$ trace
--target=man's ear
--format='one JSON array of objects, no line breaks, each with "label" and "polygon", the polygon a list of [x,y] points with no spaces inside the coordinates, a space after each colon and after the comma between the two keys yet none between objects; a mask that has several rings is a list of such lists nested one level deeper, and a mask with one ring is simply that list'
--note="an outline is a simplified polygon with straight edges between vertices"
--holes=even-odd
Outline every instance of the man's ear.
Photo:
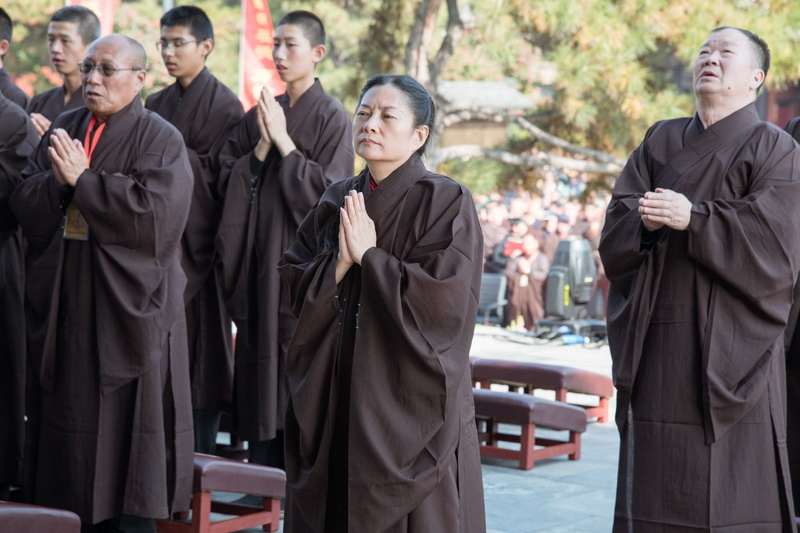
[{"label": "man's ear", "polygon": [[327,50],[325,46],[321,44],[314,47],[312,51],[312,55],[315,63],[319,63],[325,57]]},{"label": "man's ear", "polygon": [[0,41],[0,57],[4,56],[9,50],[10,46],[9,40],[3,39],[1,40]]},{"label": "man's ear", "polygon": [[763,70],[759,69],[755,69],[753,74],[751,86],[757,91],[761,86],[764,82],[765,78],[765,74]]},{"label": "man's ear", "polygon": [[213,51],[215,44],[214,40],[210,38],[207,38],[197,44],[200,48],[204,59]]}]

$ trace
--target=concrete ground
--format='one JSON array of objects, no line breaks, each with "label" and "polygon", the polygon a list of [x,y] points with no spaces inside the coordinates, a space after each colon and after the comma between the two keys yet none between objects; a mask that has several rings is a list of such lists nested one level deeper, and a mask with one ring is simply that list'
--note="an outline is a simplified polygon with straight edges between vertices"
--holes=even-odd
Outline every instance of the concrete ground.
[{"label": "concrete ground", "polygon": [[[612,423],[591,423],[582,437],[581,459],[577,461],[570,461],[564,456],[536,462],[531,471],[519,470],[513,461],[490,458],[482,458],[482,465],[488,533],[597,533],[610,532],[612,528],[619,443],[618,431]],[[611,362],[608,346],[565,345],[559,341],[540,343],[522,335],[508,332],[500,328],[477,325],[471,353],[473,357],[518,360],[577,367],[611,376]],[[612,398],[610,408],[611,419],[617,404]],[[253,527],[247,532],[256,532],[261,530]],[[562,434],[551,432],[558,438],[563,438]],[[229,499],[227,493],[219,499]]]}]

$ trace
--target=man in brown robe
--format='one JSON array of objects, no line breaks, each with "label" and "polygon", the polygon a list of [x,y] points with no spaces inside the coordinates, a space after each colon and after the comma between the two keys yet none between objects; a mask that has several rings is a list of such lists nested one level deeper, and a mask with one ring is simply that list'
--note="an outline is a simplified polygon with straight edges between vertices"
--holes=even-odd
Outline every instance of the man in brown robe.
[{"label": "man in brown robe", "polygon": [[180,264],[180,240],[189,213],[192,185],[191,169],[180,133],[160,117],[142,107],[139,92],[145,80],[145,51],[138,42],[118,34],[95,40],[82,64],[86,107],[61,114],[38,146],[31,168],[11,197],[11,207],[29,244],[26,259],[26,317],[28,344],[39,393],[30,395],[38,405],[29,405],[25,490],[30,503],[70,510],[80,515],[87,531],[128,531],[155,531],[153,518],[188,509],[192,479],[192,427],[183,296],[186,280]]},{"label": "man in brown robe", "polygon": [[0,93],[0,196],[0,369],[0,429],[0,500],[9,500],[9,484],[20,485],[22,480],[22,464],[24,436],[25,333],[23,301],[24,268],[21,241],[16,221],[9,209],[9,200],[19,180],[19,175],[38,144],[38,136],[29,118],[21,108],[6,98]]},{"label": "man in brown robe", "polygon": [[[794,506],[796,516],[800,510],[800,330],[797,326],[800,315],[800,282],[795,287],[793,305],[790,313],[785,336],[786,359],[787,407],[787,443],[790,477],[793,486]],[[800,142],[800,117],[796,117],[787,124],[785,129],[795,140]]]},{"label": "man in brown robe", "polygon": [[182,133],[194,175],[194,187],[188,223],[182,239],[182,265],[188,279],[185,295],[196,452],[214,454],[222,409],[230,410],[233,397],[233,358],[231,320],[225,308],[214,244],[222,206],[217,190],[219,171],[218,157],[222,146],[243,115],[242,105],[234,93],[212,75],[205,66],[205,59],[214,47],[213,27],[205,12],[194,6],[179,6],[167,12],[160,20],[161,32],[160,50],[168,71],[177,79],[174,84],[148,97],[145,107],[157,113],[174,125]]},{"label": "man in brown robe", "polygon": [[310,12],[298,11],[285,15],[277,24],[273,56],[279,73],[286,84],[286,93],[274,99],[264,88],[258,104],[248,112],[229,140],[220,157],[222,167],[221,182],[225,197],[217,244],[223,267],[223,279],[229,310],[237,325],[235,364],[235,419],[240,437],[249,441],[252,461],[279,467],[283,466],[283,430],[287,396],[285,369],[286,354],[296,323],[276,267],[282,254],[295,240],[299,224],[330,183],[352,175],[354,159],[350,121],[341,105],[325,92],[314,76],[315,65],[325,56],[325,37],[323,23]]},{"label": "man in brown robe", "polygon": [[787,464],[784,385],[783,338],[800,261],[800,149],[787,133],[759,120],[754,102],[769,66],[769,52],[765,42],[746,30],[719,28],[703,44],[693,67],[697,114],[693,117],[659,122],[652,126],[617,180],[601,239],[600,252],[611,286],[608,305],[608,325],[618,403],[617,419],[621,440],[617,501],[614,531],[746,531],[773,532],[795,531]]},{"label": "man in brown robe", "polygon": [[[416,532],[477,533],[485,531],[483,492],[469,365],[469,357],[479,296],[483,251],[482,234],[470,193],[453,180],[427,171],[417,153],[372,189],[368,170],[330,187],[298,231],[298,240],[286,253],[280,265],[299,319],[288,362],[292,395],[286,420],[287,531],[321,533],[331,531],[386,533]],[[339,209],[351,189],[363,192],[365,208],[377,232],[376,246],[365,252],[359,268],[352,267],[337,285],[337,241]]]},{"label": "man in brown robe", "polygon": [[29,103],[30,99],[13,81],[4,65],[4,59],[9,50],[13,32],[13,24],[11,19],[7,12],[0,6],[0,92],[3,92],[7,99],[25,109]]},{"label": "man in brown robe", "polygon": [[545,317],[544,300],[544,289],[550,266],[550,262],[545,254],[541,252],[538,237],[533,233],[528,233],[523,238],[522,249],[516,254],[511,257],[505,269],[505,273],[508,283],[508,301],[507,310],[510,323],[514,324],[516,331],[535,331],[536,322]]},{"label": "man in brown robe", "polygon": [[54,68],[62,77],[63,85],[34,96],[27,109],[40,137],[46,132],[55,118],[62,112],[84,106],[80,72],[78,63],[86,56],[90,44],[100,37],[100,22],[94,12],[84,6],[66,6],[56,11],[51,17],[47,34],[49,55]]}]

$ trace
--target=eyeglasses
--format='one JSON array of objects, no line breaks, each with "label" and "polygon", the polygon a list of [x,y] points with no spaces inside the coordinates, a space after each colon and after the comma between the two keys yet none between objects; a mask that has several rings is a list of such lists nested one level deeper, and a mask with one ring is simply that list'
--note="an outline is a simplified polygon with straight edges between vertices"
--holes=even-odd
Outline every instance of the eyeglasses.
[{"label": "eyeglasses", "polygon": [[181,40],[169,41],[163,41],[163,40],[155,43],[158,50],[163,51],[170,48],[170,47],[175,50],[184,46],[191,43],[197,43],[201,40],[195,40],[185,41]]},{"label": "eyeglasses", "polygon": [[97,69],[101,76],[106,77],[114,76],[119,71],[135,71],[144,70],[144,68],[116,68],[103,63],[97,64],[86,61],[82,61],[78,63],[81,74],[85,76],[89,76],[93,70]]}]

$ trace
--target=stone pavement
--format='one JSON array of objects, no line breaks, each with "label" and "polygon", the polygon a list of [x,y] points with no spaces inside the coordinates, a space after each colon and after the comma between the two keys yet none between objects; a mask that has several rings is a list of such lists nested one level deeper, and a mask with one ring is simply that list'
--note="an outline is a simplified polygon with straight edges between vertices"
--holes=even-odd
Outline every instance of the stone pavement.
[{"label": "stone pavement", "polygon": [[[538,461],[530,471],[519,470],[513,461],[489,458],[482,459],[488,533],[607,533],[612,529],[619,441],[617,429],[613,422],[601,424],[592,422],[582,437],[581,459],[577,461],[570,461],[564,456]],[[608,346],[564,345],[558,340],[543,344],[522,335],[508,332],[500,328],[477,325],[471,353],[474,357],[520,360],[577,367],[611,376],[611,362]],[[616,407],[616,400],[612,398],[609,409],[612,420]],[[541,393],[542,397],[554,397],[553,393]],[[563,434],[554,433],[558,439],[564,438]],[[256,532],[261,529],[253,528],[245,531]]]}]

